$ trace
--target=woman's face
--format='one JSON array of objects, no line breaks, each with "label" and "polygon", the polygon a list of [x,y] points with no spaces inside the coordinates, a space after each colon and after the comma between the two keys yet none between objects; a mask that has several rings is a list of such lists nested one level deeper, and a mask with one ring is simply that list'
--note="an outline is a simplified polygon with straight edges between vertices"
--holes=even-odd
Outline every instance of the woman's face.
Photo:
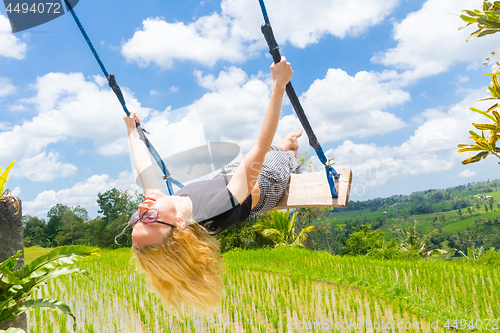
[{"label": "woman's face", "polygon": [[[143,223],[142,221],[138,221],[133,227],[132,236],[132,240],[135,246],[154,245],[161,244],[166,236],[172,234],[173,227],[159,223]],[[174,203],[170,197],[158,191],[149,194],[144,201],[138,208],[140,217],[148,210],[152,208],[156,209],[158,212],[158,220],[161,221],[177,225],[177,212]]]}]

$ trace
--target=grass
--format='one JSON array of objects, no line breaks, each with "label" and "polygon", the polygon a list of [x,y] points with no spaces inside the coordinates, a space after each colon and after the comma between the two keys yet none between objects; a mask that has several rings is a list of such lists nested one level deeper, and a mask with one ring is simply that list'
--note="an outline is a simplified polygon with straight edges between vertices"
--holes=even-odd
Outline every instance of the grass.
[{"label": "grass", "polygon": [[37,246],[35,246],[31,247],[25,248],[24,255],[24,259],[26,265],[38,257],[47,253],[51,251],[53,249],[51,248],[45,248]]},{"label": "grass", "polygon": [[[464,262],[404,261],[385,261],[356,257],[342,257],[301,249],[283,248],[228,252],[224,256],[226,271],[224,278],[226,293],[222,300],[222,308],[211,317],[204,319],[189,313],[177,319],[166,313],[160,300],[149,290],[144,276],[137,268],[129,248],[114,250],[101,250],[101,257],[86,258],[79,261],[78,266],[88,271],[91,279],[83,275],[74,275],[49,282],[37,296],[65,301],[77,316],[78,332],[272,332],[293,331],[293,325],[321,323],[330,320],[332,324],[359,320],[377,322],[418,321],[424,323],[439,321],[440,328],[431,332],[444,332],[443,325],[447,320],[498,318],[500,310],[500,301],[497,296],[500,289],[500,267],[474,266]],[[34,310],[29,315],[30,332],[73,332],[71,320],[45,310]],[[26,248],[26,258],[33,258],[42,251],[38,248]],[[364,329],[337,329],[336,332],[364,332]],[[412,329],[405,330],[383,330],[381,331],[420,332]],[[314,326],[310,332],[325,331]]]}]

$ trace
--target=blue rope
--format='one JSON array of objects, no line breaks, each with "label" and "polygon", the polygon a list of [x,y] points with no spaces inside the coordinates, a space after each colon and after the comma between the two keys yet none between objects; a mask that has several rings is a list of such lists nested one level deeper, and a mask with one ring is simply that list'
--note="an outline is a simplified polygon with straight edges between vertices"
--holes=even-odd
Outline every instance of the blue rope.
[{"label": "blue rope", "polygon": [[[333,180],[341,177],[329,163],[313,131],[297,96],[290,82],[286,85],[286,91],[292,105],[309,139],[309,143],[316,153],[320,161],[324,164],[332,198],[337,198],[338,194]],[[277,63],[282,59],[279,51],[279,47],[275,39],[265,6],[263,0],[259,0],[263,16],[264,16],[265,23],[261,28],[269,47],[269,51],[271,54],[275,63]]]},{"label": "blue rope", "polygon": [[270,24],[270,23],[267,12],[265,5],[263,1],[264,0],[259,0],[260,6],[264,17],[265,23],[266,24]]},{"label": "blue rope", "polygon": [[[103,73],[108,81],[110,86],[120,102],[125,113],[129,116],[131,114],[128,110],[121,90],[117,84],[113,74],[109,75],[104,65],[98,55],[94,47],[72,7],[68,0],[63,0],[71,13],[75,21],[87,43],[100,67]],[[174,194],[172,183],[181,188],[185,185],[174,179],[173,179],[165,164],[156,150],[144,134],[146,133],[150,134],[142,128],[140,124],[136,124],[137,129],[142,140],[145,144],[158,165],[163,172],[169,194],[172,195]]]}]

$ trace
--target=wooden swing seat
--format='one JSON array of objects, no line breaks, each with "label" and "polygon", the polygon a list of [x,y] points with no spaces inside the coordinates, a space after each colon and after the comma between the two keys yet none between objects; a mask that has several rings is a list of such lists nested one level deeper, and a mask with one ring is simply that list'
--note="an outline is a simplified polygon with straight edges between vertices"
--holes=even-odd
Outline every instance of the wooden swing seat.
[{"label": "wooden swing seat", "polygon": [[292,174],[288,186],[278,204],[273,210],[278,210],[295,208],[318,207],[333,207],[346,208],[348,203],[352,179],[352,173],[351,169],[341,169],[336,171],[340,174],[340,179],[335,179],[335,187],[338,194],[338,198],[332,198],[327,177],[324,171],[312,173],[296,174]]}]

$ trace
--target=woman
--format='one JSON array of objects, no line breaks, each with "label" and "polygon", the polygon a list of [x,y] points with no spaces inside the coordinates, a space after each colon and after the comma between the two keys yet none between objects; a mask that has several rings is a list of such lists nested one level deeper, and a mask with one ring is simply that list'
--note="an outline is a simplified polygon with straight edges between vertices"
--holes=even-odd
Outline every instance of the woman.
[{"label": "woman", "polygon": [[146,272],[152,285],[162,298],[168,311],[180,313],[181,304],[208,313],[220,307],[223,288],[221,277],[222,269],[222,257],[219,252],[218,242],[212,236],[232,225],[246,220],[249,216],[265,212],[276,206],[290,178],[290,173],[298,171],[299,167],[296,157],[298,146],[297,139],[302,133],[300,128],[275,146],[271,146],[278,124],[285,87],[293,73],[290,65],[283,56],[280,63],[271,65],[273,84],[271,97],[257,141],[242,161],[225,166],[214,179],[190,184],[176,192],[174,196],[168,196],[159,191],[159,184],[148,154],[140,141],[135,123],[140,121],[135,114],[125,117],[134,163],[141,180],[146,198],[128,222],[133,225],[133,251],[137,257],[140,265]]}]

